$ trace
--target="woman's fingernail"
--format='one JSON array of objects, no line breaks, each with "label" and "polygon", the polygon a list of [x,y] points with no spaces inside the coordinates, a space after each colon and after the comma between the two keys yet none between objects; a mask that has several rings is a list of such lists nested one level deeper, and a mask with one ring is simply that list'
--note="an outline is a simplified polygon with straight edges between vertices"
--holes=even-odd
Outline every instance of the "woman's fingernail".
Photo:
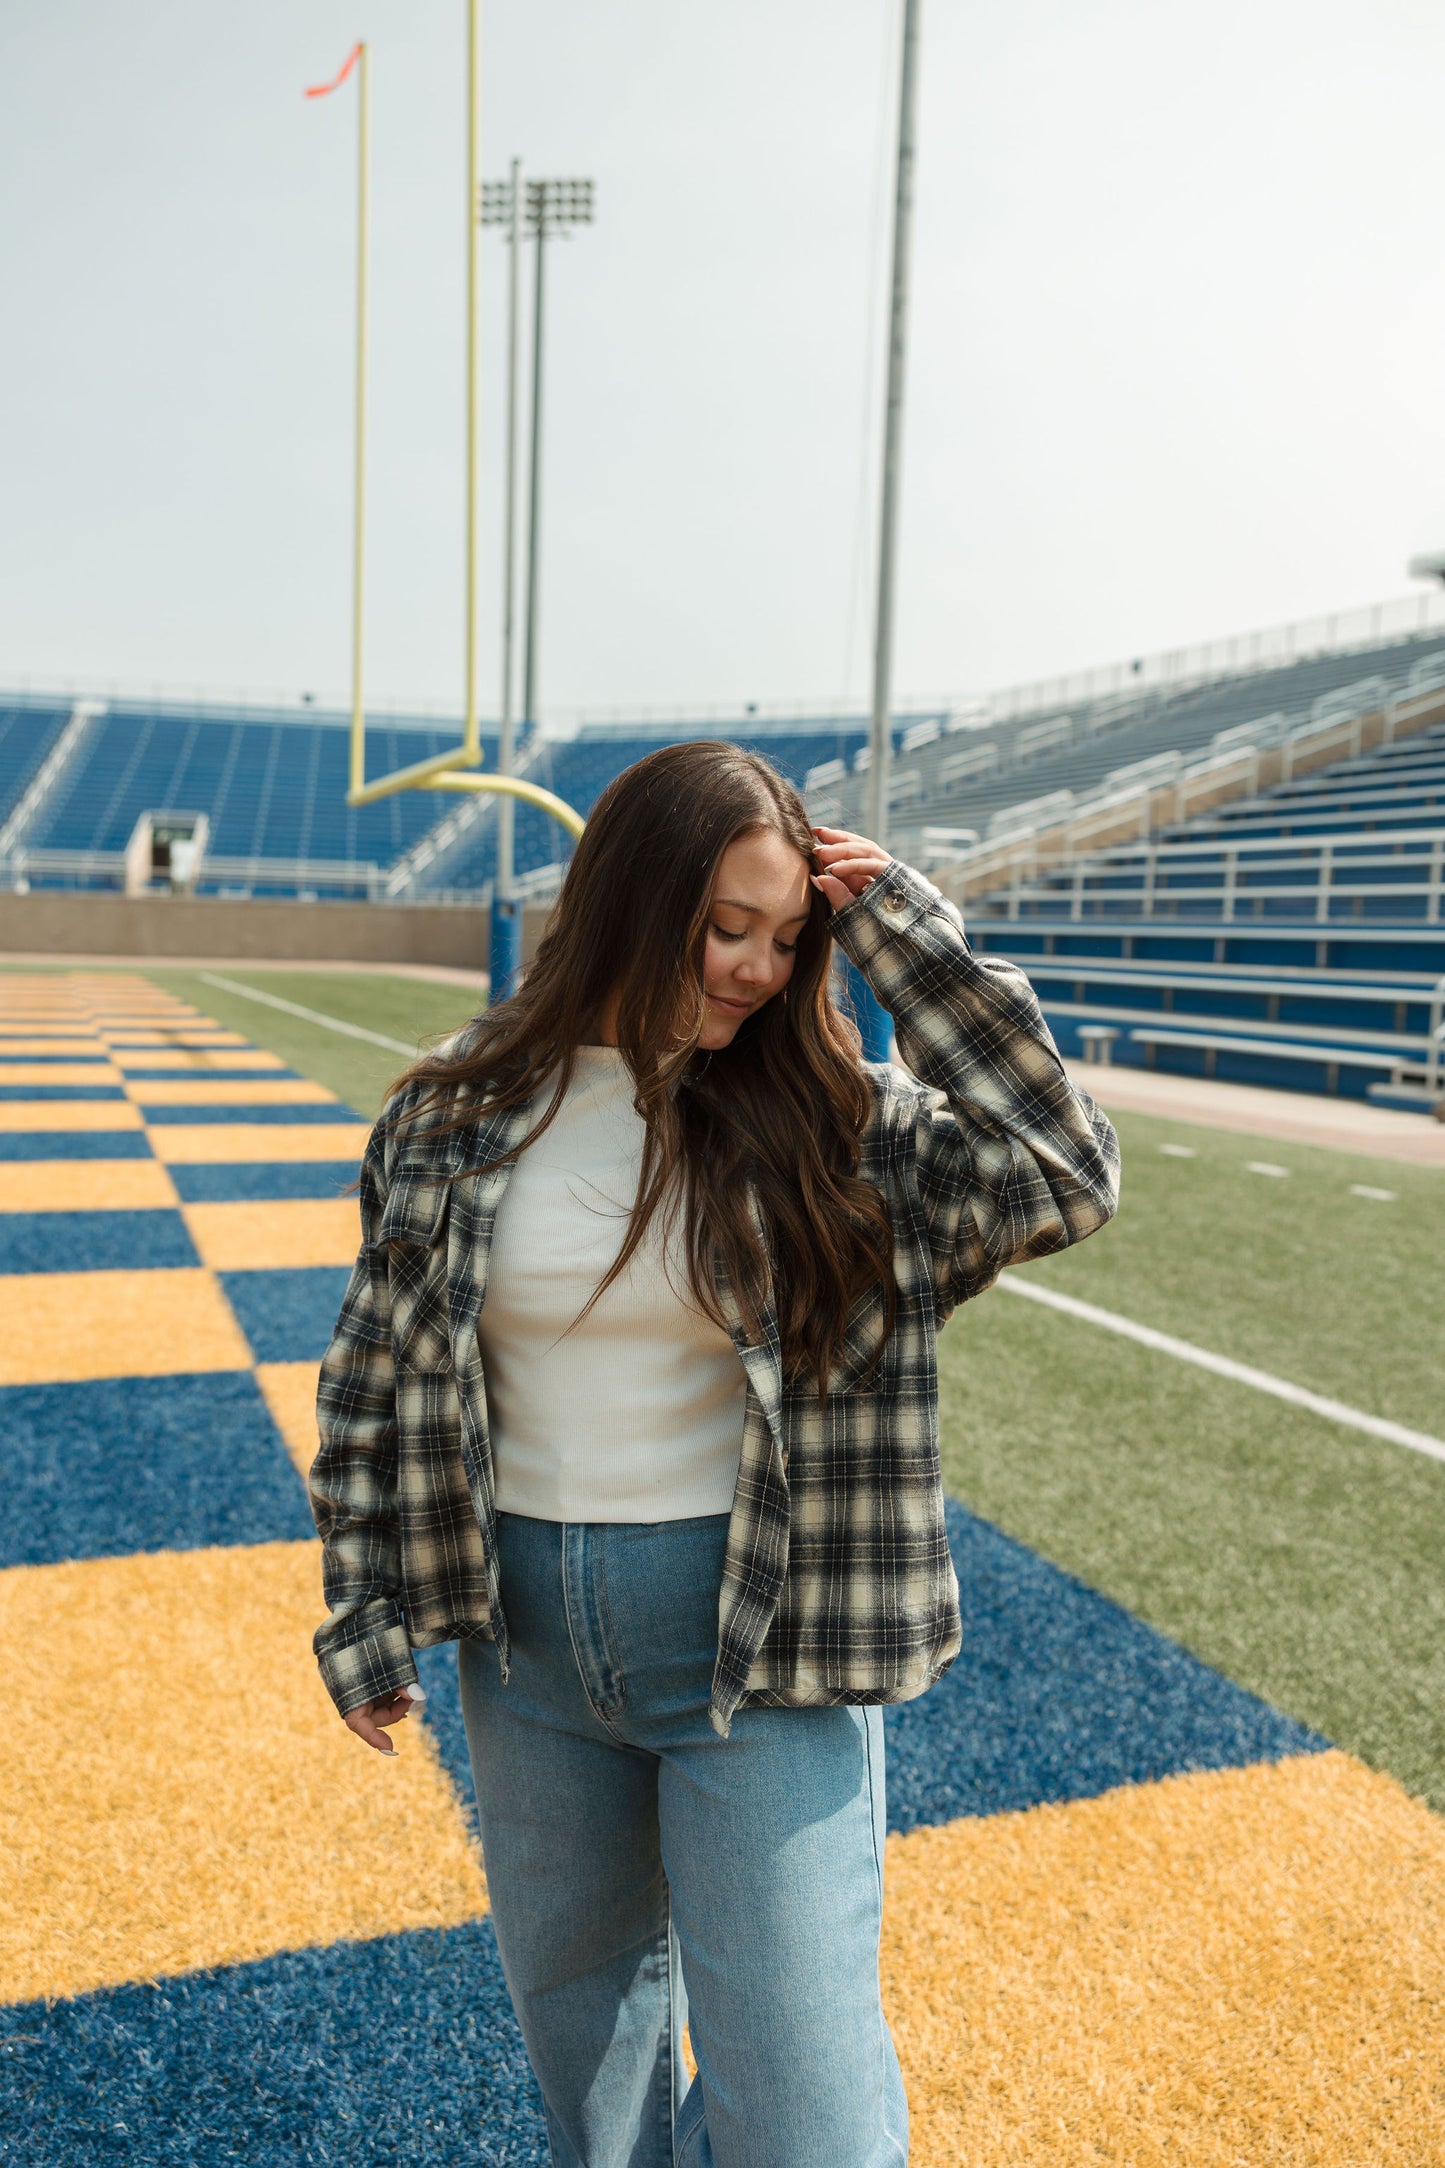
[{"label": "woman's fingernail", "polygon": [[404,1689],[414,1704],[424,1704],[428,1698],[425,1692],[419,1685],[414,1685]]}]

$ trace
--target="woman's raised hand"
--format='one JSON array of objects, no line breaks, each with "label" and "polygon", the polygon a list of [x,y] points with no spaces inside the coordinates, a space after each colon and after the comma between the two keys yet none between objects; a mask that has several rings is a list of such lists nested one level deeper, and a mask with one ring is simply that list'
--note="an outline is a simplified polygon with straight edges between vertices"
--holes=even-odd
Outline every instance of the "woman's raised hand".
[{"label": "woman's raised hand", "polygon": [[835,909],[842,908],[860,894],[870,881],[890,863],[890,854],[877,844],[857,834],[817,825],[811,830],[818,840],[813,856],[820,870],[811,876],[812,881]]},{"label": "woman's raised hand", "polygon": [[415,1683],[410,1688],[398,1690],[389,1695],[376,1698],[348,1712],[344,1719],[347,1726],[363,1741],[383,1754],[394,1756],[396,1751],[383,1728],[404,1720],[413,1708],[424,1704],[426,1697],[421,1687]]}]

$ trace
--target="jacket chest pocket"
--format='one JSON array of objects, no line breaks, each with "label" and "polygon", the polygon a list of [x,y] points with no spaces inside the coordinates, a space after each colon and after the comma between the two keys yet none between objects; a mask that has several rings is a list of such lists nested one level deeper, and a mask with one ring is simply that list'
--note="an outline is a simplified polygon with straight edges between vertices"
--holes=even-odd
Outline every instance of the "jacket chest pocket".
[{"label": "jacket chest pocket", "polygon": [[447,1228],[452,1186],[435,1166],[408,1168],[404,1165],[397,1170],[389,1190],[378,1237],[385,1250],[390,1301],[393,1360],[398,1371],[435,1372],[451,1368],[447,1279]]},{"label": "jacket chest pocket", "polygon": [[875,1286],[854,1299],[846,1318],[841,1345],[829,1375],[829,1392],[843,1394],[861,1390],[874,1395],[886,1390],[893,1372],[895,1351],[893,1337],[886,1337],[887,1309],[884,1293]]}]

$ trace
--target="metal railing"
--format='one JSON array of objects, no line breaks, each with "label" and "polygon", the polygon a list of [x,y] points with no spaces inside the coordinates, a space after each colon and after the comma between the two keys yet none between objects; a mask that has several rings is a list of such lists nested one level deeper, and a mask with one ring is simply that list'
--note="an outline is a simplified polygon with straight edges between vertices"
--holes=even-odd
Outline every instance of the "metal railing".
[{"label": "metal railing", "polygon": [[[385,869],[374,862],[207,856],[198,869],[198,878],[207,890],[217,886],[245,889],[277,886],[298,891],[363,890],[370,901],[383,897]],[[32,877],[71,885],[120,889],[124,888],[126,854],[122,851],[36,849],[20,852],[5,869],[8,886],[28,885]]]},{"label": "metal railing", "polygon": [[[1216,905],[1218,920],[1227,925],[1262,916],[1265,903],[1274,906],[1269,915],[1284,921],[1283,901],[1298,907],[1288,915],[1297,923],[1329,924],[1337,917],[1336,906],[1386,897],[1404,904],[1419,899],[1424,908],[1410,916],[1429,925],[1442,924],[1442,889],[1445,885],[1445,828],[1388,831],[1388,841],[1365,831],[1329,839],[1275,837],[1191,843],[1146,841],[1114,846],[1079,860],[1052,880],[1028,879],[1019,867],[1002,901],[1004,916],[1016,921],[1029,903],[1067,903],[1070,923],[1122,914],[1141,920],[1182,917],[1181,904]],[[1422,878],[1382,881],[1359,877],[1380,868],[1419,867]],[[1202,878],[1193,882],[1159,878],[1198,866]],[[1134,875],[1127,890],[1099,885]]]},{"label": "metal railing", "polygon": [[1428,729],[1445,715],[1445,687],[1433,683],[1422,691],[1397,697],[1379,708],[1354,714],[1330,714],[1291,727],[1284,716],[1268,716],[1250,729],[1249,742],[1236,744],[1237,732],[1221,733],[1209,755],[1181,764],[1174,777],[1129,779],[1128,769],[1117,771],[1081,798],[1061,792],[1035,803],[1035,818],[1018,821],[1031,807],[1003,808],[982,845],[939,861],[975,896],[992,882],[1016,881],[1022,873],[1037,875],[1043,863],[1070,864],[1079,854],[1100,849],[1099,832],[1107,829],[1109,842],[1125,840],[1131,826],[1140,841],[1157,828],[1182,825],[1195,813],[1201,797],[1213,805],[1257,796],[1269,762],[1269,783],[1289,782],[1303,765],[1305,773],[1327,764],[1341,751],[1357,761],[1365,750],[1393,746],[1401,732]]},{"label": "metal railing", "polygon": [[1425,637],[1445,627],[1445,589],[1432,586],[1412,595],[1367,606],[1261,628],[1246,633],[1163,650],[1129,660],[1027,682],[987,695],[988,720],[998,720],[1153,690],[1177,691],[1189,686],[1286,667],[1320,655],[1368,650],[1397,641]]}]

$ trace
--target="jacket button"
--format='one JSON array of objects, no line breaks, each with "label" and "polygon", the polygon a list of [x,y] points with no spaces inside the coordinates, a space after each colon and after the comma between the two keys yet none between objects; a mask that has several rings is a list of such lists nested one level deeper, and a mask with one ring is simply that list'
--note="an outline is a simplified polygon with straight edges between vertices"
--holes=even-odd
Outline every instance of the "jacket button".
[{"label": "jacket button", "polygon": [[896,911],[904,909],[906,899],[902,891],[896,889],[886,893],[883,900],[885,908]]}]

